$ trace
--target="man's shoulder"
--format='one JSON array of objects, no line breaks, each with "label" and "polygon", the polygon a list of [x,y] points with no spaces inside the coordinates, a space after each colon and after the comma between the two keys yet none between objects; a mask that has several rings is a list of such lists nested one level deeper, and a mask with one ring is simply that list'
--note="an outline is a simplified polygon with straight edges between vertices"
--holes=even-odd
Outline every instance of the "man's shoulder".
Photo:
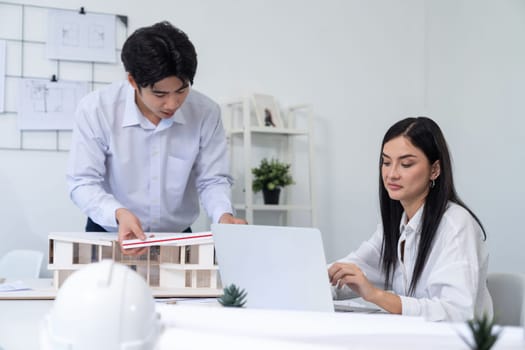
[{"label": "man's shoulder", "polygon": [[206,109],[216,109],[220,106],[212,99],[206,95],[192,88],[185,102],[189,106],[187,107]]},{"label": "man's shoulder", "polygon": [[89,93],[80,100],[80,106],[91,107],[95,106],[113,104],[125,99],[127,92],[129,88],[129,84],[125,81],[119,81],[100,88]]}]

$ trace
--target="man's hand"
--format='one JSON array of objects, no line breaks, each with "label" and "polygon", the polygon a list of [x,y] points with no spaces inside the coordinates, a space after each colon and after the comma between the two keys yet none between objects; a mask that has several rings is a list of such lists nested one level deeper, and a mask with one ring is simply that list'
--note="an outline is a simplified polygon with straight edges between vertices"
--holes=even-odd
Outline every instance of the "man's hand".
[{"label": "man's hand", "polygon": [[225,213],[220,217],[219,222],[219,223],[224,224],[247,224],[247,221],[243,219],[234,217],[231,213]]},{"label": "man's hand", "polygon": [[[133,239],[138,239],[136,238],[143,240],[147,238],[143,231],[140,221],[132,212],[125,208],[120,208],[115,211],[115,216],[118,223],[118,241],[120,245],[124,240]],[[127,255],[142,255],[147,253],[148,249],[147,247],[131,249],[123,249],[121,245],[121,249],[122,254]]]}]

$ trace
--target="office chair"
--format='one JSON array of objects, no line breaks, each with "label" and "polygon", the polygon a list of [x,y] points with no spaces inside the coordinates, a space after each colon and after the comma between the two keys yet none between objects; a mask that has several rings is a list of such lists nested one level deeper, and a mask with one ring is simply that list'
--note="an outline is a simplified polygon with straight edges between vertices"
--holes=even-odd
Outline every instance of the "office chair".
[{"label": "office chair", "polygon": [[25,279],[34,279],[39,277],[43,256],[43,252],[32,250],[11,250],[0,258],[0,278],[4,278],[8,280]]},{"label": "office chair", "polygon": [[496,324],[502,325],[519,326],[523,324],[522,314],[525,310],[524,306],[525,292],[525,275],[516,273],[489,273],[487,280],[487,285],[493,302],[494,316]]}]

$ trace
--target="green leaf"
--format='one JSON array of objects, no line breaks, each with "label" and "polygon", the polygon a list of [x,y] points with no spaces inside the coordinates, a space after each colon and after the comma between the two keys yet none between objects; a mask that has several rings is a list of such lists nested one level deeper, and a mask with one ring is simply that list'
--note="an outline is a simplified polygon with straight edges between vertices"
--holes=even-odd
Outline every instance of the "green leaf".
[{"label": "green leaf", "polygon": [[256,168],[252,168],[252,173],[254,176],[252,186],[253,192],[258,192],[265,188],[272,190],[294,184],[293,178],[290,173],[290,164],[283,163],[276,159],[271,158],[270,162],[267,158],[261,160],[260,166]]},{"label": "green leaf", "polygon": [[494,330],[495,321],[490,319],[486,314],[481,318],[477,318],[466,322],[472,334],[473,343],[468,340],[467,338],[460,334],[461,339],[468,345],[471,350],[490,350],[497,340],[502,330]]},{"label": "green leaf", "polygon": [[247,294],[244,289],[239,288],[234,284],[225,287],[223,291],[225,291],[223,295],[217,299],[220,304],[226,307],[243,307],[246,302],[246,298]]}]

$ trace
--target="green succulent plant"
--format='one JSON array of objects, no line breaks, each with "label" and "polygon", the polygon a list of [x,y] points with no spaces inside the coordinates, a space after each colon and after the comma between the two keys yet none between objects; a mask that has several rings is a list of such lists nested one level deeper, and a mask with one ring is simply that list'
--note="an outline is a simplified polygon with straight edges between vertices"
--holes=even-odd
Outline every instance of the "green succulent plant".
[{"label": "green succulent plant", "polygon": [[276,159],[271,159],[270,162],[267,158],[263,158],[258,168],[252,168],[252,173],[254,177],[252,185],[252,190],[256,193],[264,189],[272,190],[294,184],[293,178],[290,173],[290,164],[283,163]]},{"label": "green succulent plant", "polygon": [[239,288],[235,284],[231,284],[223,289],[224,293],[221,297],[218,298],[218,302],[222,305],[226,307],[243,307],[246,302],[246,298],[247,294],[244,289]]},{"label": "green succulent plant", "polygon": [[490,350],[497,340],[501,330],[494,330],[494,320],[491,320],[486,314],[481,318],[477,318],[466,322],[472,334],[473,343],[461,334],[460,336],[467,345],[468,345],[471,350]]}]

